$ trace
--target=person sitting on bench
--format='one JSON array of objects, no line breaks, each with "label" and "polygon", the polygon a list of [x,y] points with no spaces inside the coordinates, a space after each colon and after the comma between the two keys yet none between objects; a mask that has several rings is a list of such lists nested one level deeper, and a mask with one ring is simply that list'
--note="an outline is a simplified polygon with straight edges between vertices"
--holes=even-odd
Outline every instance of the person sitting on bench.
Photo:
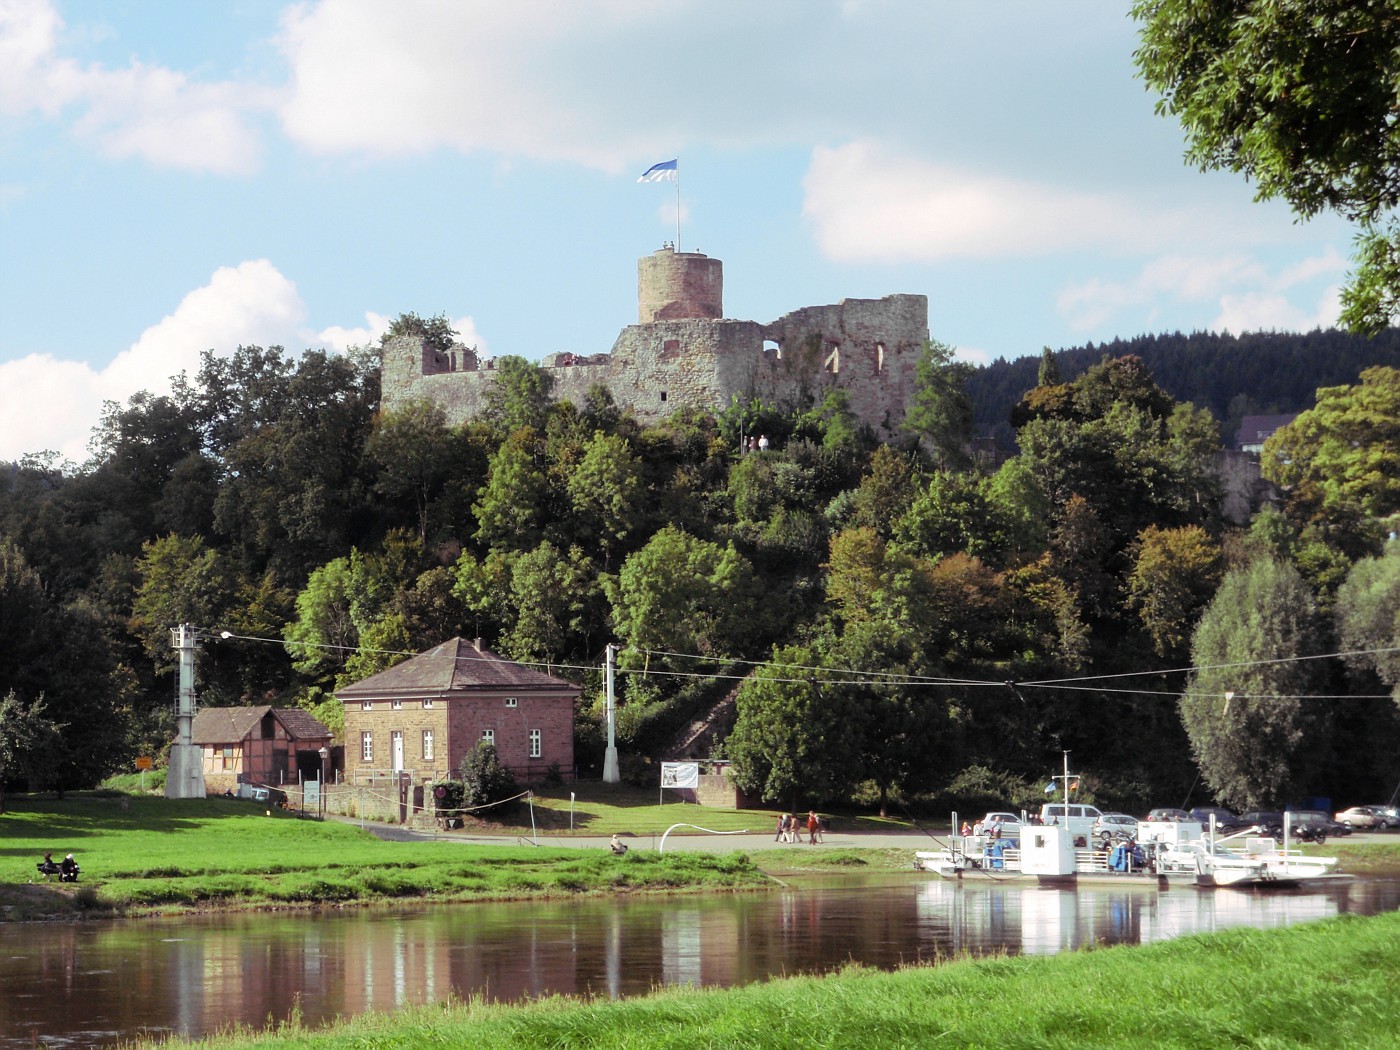
[{"label": "person sitting on bench", "polygon": [[53,861],[51,851],[45,851],[43,860],[37,864],[37,869],[46,882],[50,875],[60,874],[60,866]]},{"label": "person sitting on bench", "polygon": [[72,853],[69,853],[59,865],[60,882],[76,882],[80,869],[76,862]]}]

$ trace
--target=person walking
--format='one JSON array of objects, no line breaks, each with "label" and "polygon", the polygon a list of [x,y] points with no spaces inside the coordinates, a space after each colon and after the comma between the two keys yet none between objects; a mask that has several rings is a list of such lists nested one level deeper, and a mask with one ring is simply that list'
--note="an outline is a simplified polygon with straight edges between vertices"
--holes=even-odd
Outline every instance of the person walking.
[{"label": "person walking", "polygon": [[809,845],[816,845],[818,841],[819,822],[815,810],[809,810],[807,822],[807,826],[809,834]]}]

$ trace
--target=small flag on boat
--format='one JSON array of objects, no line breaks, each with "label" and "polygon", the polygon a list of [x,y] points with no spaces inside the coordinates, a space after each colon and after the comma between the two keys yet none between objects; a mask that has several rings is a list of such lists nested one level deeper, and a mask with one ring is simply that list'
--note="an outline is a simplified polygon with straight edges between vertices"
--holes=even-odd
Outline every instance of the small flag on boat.
[{"label": "small flag on boat", "polygon": [[678,158],[655,164],[646,171],[637,181],[641,183],[647,182],[674,181],[678,180]]}]

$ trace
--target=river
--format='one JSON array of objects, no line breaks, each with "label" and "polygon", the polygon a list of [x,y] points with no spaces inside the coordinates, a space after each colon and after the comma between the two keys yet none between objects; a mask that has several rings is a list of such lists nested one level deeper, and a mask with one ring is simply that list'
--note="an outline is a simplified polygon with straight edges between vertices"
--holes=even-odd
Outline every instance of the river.
[{"label": "river", "polygon": [[1400,909],[1400,879],[1360,879],[1318,891],[1255,891],[1089,887],[1072,890],[994,884],[958,885],[920,874],[821,878],[772,893],[644,898],[592,898],[560,903],[493,903],[307,913],[250,913],[60,924],[0,924],[0,1048],[101,1047],[143,1035],[205,1035],[235,1024],[258,1027],[297,1016],[310,1027],[340,1016],[475,995],[506,1002],[556,993],[614,997],[642,994],[658,985],[735,985],[777,975],[831,970],[853,961],[884,968],[966,952],[1052,953],[1098,943],[1145,943],[1240,925],[1269,926]]}]

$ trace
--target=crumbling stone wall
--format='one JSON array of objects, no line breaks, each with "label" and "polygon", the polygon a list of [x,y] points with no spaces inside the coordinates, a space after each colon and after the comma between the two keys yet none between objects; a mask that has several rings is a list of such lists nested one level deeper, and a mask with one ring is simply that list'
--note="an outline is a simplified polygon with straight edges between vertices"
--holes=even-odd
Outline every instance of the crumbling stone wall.
[{"label": "crumbling stone wall", "polygon": [[[639,262],[639,313],[650,320],[623,328],[609,353],[591,355],[553,354],[540,363],[552,377],[554,398],[580,403],[593,384],[607,386],[619,407],[630,410],[642,422],[654,422],[686,405],[722,411],[736,395],[759,398],[784,407],[801,408],[820,400],[831,387],[846,389],[852,411],[884,437],[894,436],[912,390],[918,352],[928,336],[926,296],[902,294],[876,299],[846,299],[834,305],[805,307],[768,324],[719,318],[720,262],[694,253],[677,254],[665,249]],[[437,353],[416,337],[398,337],[385,345],[381,395],[386,409],[420,398],[440,405],[450,423],[461,423],[481,413],[494,373],[493,364],[463,346]]]}]

